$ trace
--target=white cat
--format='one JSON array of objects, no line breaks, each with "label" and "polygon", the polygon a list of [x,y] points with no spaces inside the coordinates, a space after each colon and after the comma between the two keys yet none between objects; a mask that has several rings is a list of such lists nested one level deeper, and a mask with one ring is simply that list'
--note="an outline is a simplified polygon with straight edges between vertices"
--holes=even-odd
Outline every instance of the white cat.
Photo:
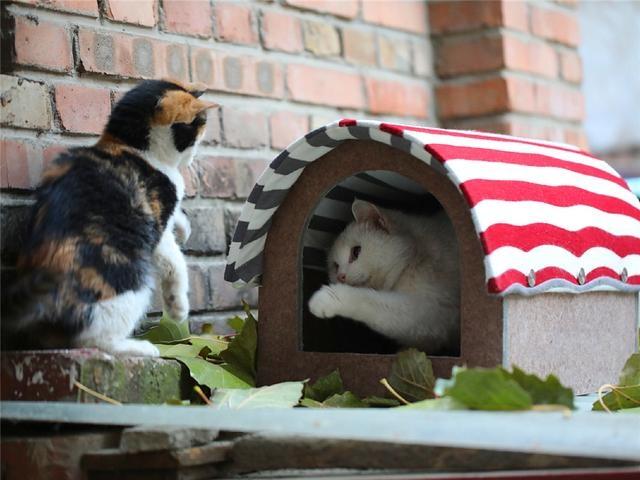
[{"label": "white cat", "polygon": [[326,318],[341,316],[362,322],[375,331],[397,341],[400,345],[416,347],[430,353],[456,351],[459,331],[459,263],[454,228],[443,210],[432,216],[409,215],[395,210],[383,209],[362,200],[354,200],[352,210],[355,220],[337,237],[328,255],[328,268],[330,283],[314,293],[309,302],[310,312],[317,317]]}]

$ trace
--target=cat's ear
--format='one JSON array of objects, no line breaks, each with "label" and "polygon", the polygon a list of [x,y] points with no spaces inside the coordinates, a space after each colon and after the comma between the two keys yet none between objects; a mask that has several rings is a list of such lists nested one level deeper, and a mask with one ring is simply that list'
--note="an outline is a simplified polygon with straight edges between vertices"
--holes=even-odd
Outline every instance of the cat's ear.
[{"label": "cat's ear", "polygon": [[202,100],[187,92],[182,90],[169,90],[164,95],[159,102],[156,113],[154,116],[154,123],[161,125],[171,125],[177,123],[184,123],[188,124],[192,122],[198,114],[208,109],[213,108],[218,106],[218,104]]},{"label": "cat's ear", "polygon": [[368,223],[388,233],[389,231],[389,222],[383,213],[372,203],[361,200],[355,199],[352,205],[352,212],[357,223]]}]

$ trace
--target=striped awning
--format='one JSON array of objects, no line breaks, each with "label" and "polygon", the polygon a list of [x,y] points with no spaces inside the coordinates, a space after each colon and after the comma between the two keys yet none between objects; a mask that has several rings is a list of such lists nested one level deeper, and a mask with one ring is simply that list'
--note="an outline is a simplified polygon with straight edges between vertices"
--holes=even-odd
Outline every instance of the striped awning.
[{"label": "striped awning", "polygon": [[[640,291],[640,203],[617,172],[606,163],[571,145],[477,132],[440,129],[345,119],[315,130],[292,144],[275,159],[259,179],[243,208],[229,251],[224,279],[239,284],[258,285],[262,271],[262,255],[272,216],[308,163],[317,160],[345,140],[362,139],[378,141],[407,152],[442,172],[458,187],[467,203],[485,255],[484,262],[488,292],[502,294],[532,294],[547,291],[566,291],[607,290]],[[366,172],[369,177],[352,180],[352,184],[381,183],[380,188],[397,188],[399,179],[381,176],[381,172]],[[338,185],[359,194],[358,186]]]}]

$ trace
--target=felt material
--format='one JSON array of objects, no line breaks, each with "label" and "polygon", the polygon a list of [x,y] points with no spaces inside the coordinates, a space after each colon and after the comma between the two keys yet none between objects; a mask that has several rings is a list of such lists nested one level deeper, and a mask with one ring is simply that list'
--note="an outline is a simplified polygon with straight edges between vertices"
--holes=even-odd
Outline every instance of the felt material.
[{"label": "felt material", "polygon": [[[230,249],[225,277],[230,282],[258,284],[263,273],[263,252],[273,216],[305,169],[346,140],[374,140],[410,154],[441,173],[462,193],[471,215],[476,235],[482,246],[487,292],[504,295],[515,293],[527,295],[551,291],[582,292],[592,290],[640,291],[640,204],[621,177],[608,164],[570,145],[491,134],[399,125],[369,121],[345,119],[321,128],[295,142],[279,155],[259,179],[242,212]],[[369,157],[361,157],[360,172],[372,170]]]}]

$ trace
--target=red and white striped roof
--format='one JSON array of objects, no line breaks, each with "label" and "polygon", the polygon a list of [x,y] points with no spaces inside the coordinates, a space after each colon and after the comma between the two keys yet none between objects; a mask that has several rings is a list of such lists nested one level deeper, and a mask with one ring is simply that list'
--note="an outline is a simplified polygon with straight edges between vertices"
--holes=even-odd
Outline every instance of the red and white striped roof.
[{"label": "red and white striped roof", "polygon": [[[241,265],[257,258],[256,246],[243,241],[244,232],[260,230],[275,211],[258,211],[261,197],[295,182],[306,163],[317,159],[346,139],[368,138],[401,148],[427,163],[439,162],[466,200],[485,255],[484,261],[488,291],[499,294],[518,293],[530,294],[545,291],[623,290],[640,291],[640,203],[617,172],[606,163],[575,147],[563,144],[469,131],[450,130],[345,119],[317,130],[294,143],[285,151],[287,159],[298,163],[284,174],[277,170],[283,165],[282,154],[261,177],[240,219],[243,232],[235,236],[231,247],[226,275],[227,280],[251,282],[242,276]],[[262,272],[252,270],[253,281]]]}]

